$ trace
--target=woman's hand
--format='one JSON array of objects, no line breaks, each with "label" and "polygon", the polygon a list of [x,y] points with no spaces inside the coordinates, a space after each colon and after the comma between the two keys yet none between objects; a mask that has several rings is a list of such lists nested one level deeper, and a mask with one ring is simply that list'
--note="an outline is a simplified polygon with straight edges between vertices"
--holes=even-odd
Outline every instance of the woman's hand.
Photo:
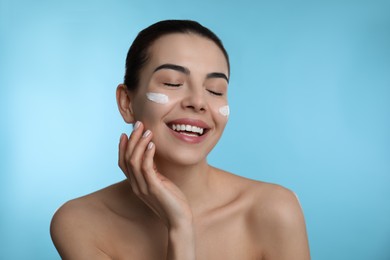
[{"label": "woman's hand", "polygon": [[192,213],[185,196],[177,186],[164,176],[158,172],[154,163],[153,159],[155,152],[155,144],[151,142],[153,134],[148,130],[144,131],[144,127],[141,122],[137,122],[129,139],[124,133],[120,138],[119,149],[119,166],[126,176],[134,193],[161,218],[168,228],[170,230],[180,229],[184,226],[192,225]]}]

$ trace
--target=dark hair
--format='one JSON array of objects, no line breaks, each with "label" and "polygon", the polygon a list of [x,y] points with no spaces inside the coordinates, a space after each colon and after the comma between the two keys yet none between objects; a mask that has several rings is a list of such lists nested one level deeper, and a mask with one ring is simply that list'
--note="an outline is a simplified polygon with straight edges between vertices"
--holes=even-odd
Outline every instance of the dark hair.
[{"label": "dark hair", "polygon": [[124,83],[129,90],[136,90],[139,83],[140,72],[143,67],[149,58],[148,51],[151,45],[160,37],[168,34],[177,33],[193,33],[202,36],[211,40],[221,49],[227,61],[229,73],[230,76],[230,67],[228,55],[220,39],[210,30],[197,22],[189,20],[164,20],[151,25],[140,32],[135,39],[128,51],[126,61],[126,70],[124,79]]}]

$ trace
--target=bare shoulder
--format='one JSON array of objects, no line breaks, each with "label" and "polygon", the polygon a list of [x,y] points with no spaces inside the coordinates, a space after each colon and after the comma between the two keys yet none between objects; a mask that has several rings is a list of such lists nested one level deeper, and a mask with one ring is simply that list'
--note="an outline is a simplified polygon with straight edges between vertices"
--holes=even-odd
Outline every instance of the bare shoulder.
[{"label": "bare shoulder", "polygon": [[225,172],[222,172],[225,187],[230,187],[239,195],[242,207],[241,208],[242,212],[246,215],[247,226],[256,252],[260,252],[262,259],[278,259],[280,260],[287,259],[291,260],[296,259],[305,260],[310,258],[306,228],[304,217],[301,206],[295,193],[285,187],[278,185],[249,179]]},{"label": "bare shoulder", "polygon": [[256,219],[275,221],[291,221],[292,216],[302,217],[302,211],[296,194],[292,191],[282,186],[265,182],[250,179],[224,171],[219,170],[220,175],[223,176],[217,181],[224,187],[229,187],[238,194],[243,200],[247,201],[248,209],[251,214],[255,215]]},{"label": "bare shoulder", "polygon": [[253,185],[251,192],[254,199],[249,214],[249,221],[252,228],[253,236],[259,241],[259,245],[262,249],[265,259],[310,259],[305,220],[299,200],[294,192],[282,186],[268,183],[258,182]]},{"label": "bare shoulder", "polygon": [[288,224],[288,222],[296,220],[296,218],[300,218],[303,217],[301,206],[295,193],[289,189],[279,185],[261,182],[256,182],[253,186],[251,192],[255,199],[253,202],[253,214],[256,214],[258,218],[265,220],[269,220],[273,222],[282,222],[277,224]]},{"label": "bare shoulder", "polygon": [[110,192],[111,186],[107,188],[79,198],[68,201],[57,210],[52,219],[50,228],[50,232],[53,242],[62,258],[65,259],[108,259],[107,255],[101,250],[104,242],[98,234],[103,226],[105,216],[109,213],[105,204],[100,198]]},{"label": "bare shoulder", "polygon": [[259,208],[262,209],[266,206],[270,211],[266,213],[278,213],[273,211],[288,210],[296,210],[300,211],[300,205],[297,198],[296,194],[292,191],[282,186],[278,185],[246,178],[235,174],[219,170],[219,171],[223,177],[224,181],[218,180],[224,186],[232,187],[236,191],[245,199],[250,200],[252,205],[255,210]]}]

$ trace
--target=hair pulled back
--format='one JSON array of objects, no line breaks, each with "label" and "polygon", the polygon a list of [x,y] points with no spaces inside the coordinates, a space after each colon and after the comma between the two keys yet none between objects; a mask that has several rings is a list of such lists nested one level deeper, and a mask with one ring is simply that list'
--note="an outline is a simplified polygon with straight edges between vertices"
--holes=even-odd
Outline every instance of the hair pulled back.
[{"label": "hair pulled back", "polygon": [[152,25],[139,32],[129,49],[126,59],[126,68],[124,80],[124,83],[130,91],[134,91],[138,88],[140,73],[149,58],[149,54],[148,51],[151,45],[160,37],[168,34],[179,33],[193,33],[211,40],[221,49],[227,61],[229,73],[230,75],[230,66],[228,54],[219,38],[210,30],[197,22],[189,20],[163,20]]}]

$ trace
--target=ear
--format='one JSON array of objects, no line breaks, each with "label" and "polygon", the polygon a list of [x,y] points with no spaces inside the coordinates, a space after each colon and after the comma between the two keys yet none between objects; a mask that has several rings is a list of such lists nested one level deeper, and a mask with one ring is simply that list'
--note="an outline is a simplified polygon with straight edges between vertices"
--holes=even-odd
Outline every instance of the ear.
[{"label": "ear", "polygon": [[125,122],[130,124],[135,122],[132,106],[132,97],[130,96],[130,92],[127,89],[126,85],[123,84],[119,84],[116,90],[116,98],[119,111],[123,118]]}]

